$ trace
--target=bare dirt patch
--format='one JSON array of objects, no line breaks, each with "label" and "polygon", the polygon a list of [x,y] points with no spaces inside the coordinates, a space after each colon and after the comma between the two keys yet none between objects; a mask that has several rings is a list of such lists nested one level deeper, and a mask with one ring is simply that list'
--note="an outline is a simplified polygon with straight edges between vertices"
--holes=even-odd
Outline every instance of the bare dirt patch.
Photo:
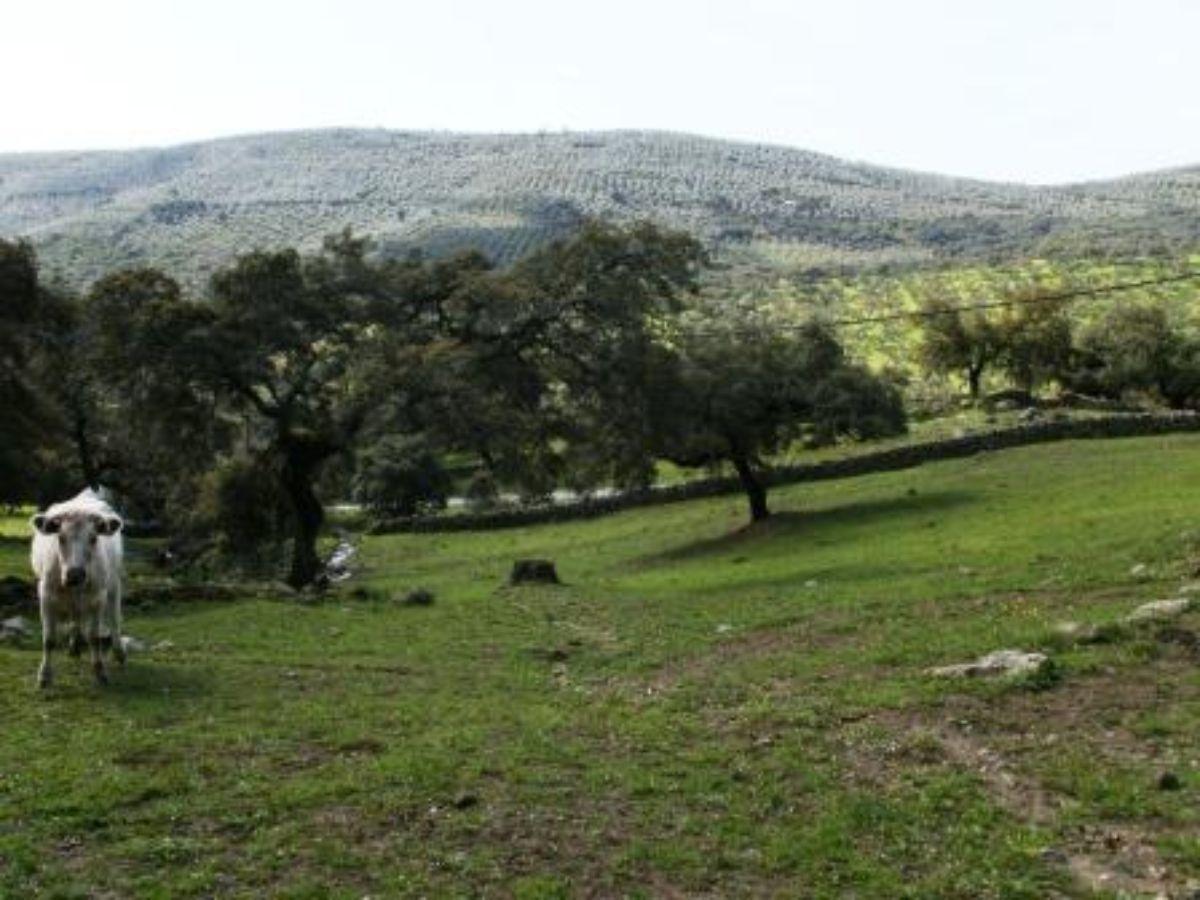
[{"label": "bare dirt patch", "polygon": [[797,649],[812,645],[808,635],[797,630],[790,629],[785,631],[775,630],[761,630],[716,642],[706,654],[667,664],[642,684],[642,693],[651,696],[667,692],[686,680],[701,680],[738,660],[771,655],[790,649]]},{"label": "bare dirt patch", "polygon": [[707,647],[704,653],[668,663],[648,677],[616,686],[633,693],[639,699],[653,698],[671,691],[684,682],[705,680],[738,662],[789,653],[807,652],[850,643],[861,638],[856,632],[837,629],[841,621],[823,617],[780,628],[764,628],[742,633],[735,633],[719,639]]},{"label": "bare dirt patch", "polygon": [[1093,675],[1045,692],[1013,691],[991,699],[964,694],[950,698],[938,711],[886,711],[854,727],[859,734],[874,732],[873,743],[847,738],[846,757],[853,778],[883,785],[908,766],[948,766],[974,774],[995,804],[1019,821],[1056,833],[1056,841],[1042,854],[1046,862],[1063,866],[1085,891],[1134,897],[1192,897],[1196,885],[1170,869],[1154,844],[1172,832],[1170,826],[1148,817],[1134,821],[1100,821],[1071,826],[1067,814],[1080,809],[1080,800],[1054,791],[1035,774],[1037,763],[1067,747],[1094,757],[1099,769],[1107,763],[1131,763],[1149,767],[1171,761],[1160,742],[1141,736],[1134,726],[1138,716],[1169,703],[1196,703],[1200,690],[1189,648],[1179,648],[1166,657],[1145,665]]}]

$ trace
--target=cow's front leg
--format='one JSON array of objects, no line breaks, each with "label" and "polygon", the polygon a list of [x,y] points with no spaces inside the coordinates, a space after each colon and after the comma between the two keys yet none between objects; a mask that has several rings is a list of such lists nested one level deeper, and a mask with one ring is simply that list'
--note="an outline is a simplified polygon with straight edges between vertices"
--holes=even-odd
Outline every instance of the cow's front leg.
[{"label": "cow's front leg", "polygon": [[122,602],[122,592],[119,581],[109,588],[107,607],[110,623],[111,644],[113,656],[120,666],[124,666],[127,659],[127,653],[123,641]]},{"label": "cow's front leg", "polygon": [[51,654],[56,638],[56,624],[52,602],[51,591],[43,578],[38,585],[40,615],[42,627],[42,657],[38,672],[37,683],[40,688],[47,688],[52,684],[53,674],[51,663]]},{"label": "cow's front leg", "polygon": [[103,657],[100,631],[102,607],[100,603],[92,603],[87,612],[87,636],[94,676],[97,684],[104,685],[108,684],[108,679]]}]

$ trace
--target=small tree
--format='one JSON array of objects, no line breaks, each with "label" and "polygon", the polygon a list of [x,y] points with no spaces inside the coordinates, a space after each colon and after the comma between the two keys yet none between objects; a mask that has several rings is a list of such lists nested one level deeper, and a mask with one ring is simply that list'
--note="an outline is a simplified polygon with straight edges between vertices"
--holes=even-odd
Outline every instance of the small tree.
[{"label": "small tree", "polygon": [[1031,294],[1009,309],[999,324],[1003,350],[1000,354],[1000,365],[1016,387],[1031,392],[1046,381],[1060,376],[1069,368],[1072,351],[1072,330],[1065,302],[1042,299],[1036,294]]},{"label": "small tree", "polygon": [[359,452],[358,463],[353,481],[354,497],[374,513],[397,516],[412,515],[423,509],[444,509],[453,486],[449,475],[423,436],[392,434],[383,437]]},{"label": "small tree", "polygon": [[277,570],[278,551],[287,536],[288,499],[282,494],[280,482],[270,460],[239,454],[219,462],[201,477],[194,502],[189,511],[188,520],[177,524],[203,530],[203,535],[216,537],[216,545],[223,557],[258,571]]},{"label": "small tree", "polygon": [[948,374],[961,374],[967,382],[971,398],[976,401],[980,397],[983,374],[1004,359],[1007,348],[1007,339],[1003,325],[984,311],[964,311],[955,308],[953,302],[943,297],[932,297],[922,306],[923,330],[920,354],[923,364],[929,371]]},{"label": "small tree", "polygon": [[688,467],[726,462],[733,467],[747,496],[752,522],[768,518],[766,457],[800,441],[816,446],[842,437],[869,438],[903,432],[906,417],[899,394],[891,385],[846,361],[841,347],[830,331],[815,322],[795,333],[750,320],[731,321],[711,320],[675,336],[661,370],[647,386],[655,424],[652,447],[654,455]]},{"label": "small tree", "polygon": [[170,504],[186,505],[200,477],[225,443],[229,423],[220,415],[215,396],[191,376],[189,366],[181,364],[189,352],[207,353],[189,344],[194,327],[206,320],[206,311],[184,299],[179,283],[154,268],[116,271],[97,280],[81,300],[68,304],[44,341],[45,390],[55,398],[85,483],[95,486],[101,482],[120,491],[125,503],[143,515],[160,518]]},{"label": "small tree", "polygon": [[1105,316],[1081,335],[1076,364],[1067,380],[1074,389],[1116,398],[1127,392],[1142,392],[1154,395],[1174,407],[1195,406],[1200,399],[1200,343],[1173,325],[1165,309],[1160,305],[1133,304],[1112,307]]},{"label": "small tree", "polygon": [[1016,387],[1029,392],[1048,379],[1059,376],[1069,365],[1072,337],[1066,302],[1052,299],[1035,289],[1009,293],[1006,298],[1010,305],[995,309],[960,309],[951,299],[941,296],[932,297],[922,306],[923,330],[920,355],[925,368],[933,372],[963,375],[973,400],[979,400],[984,374],[991,369],[1001,369]]},{"label": "small tree", "polygon": [[51,431],[51,419],[41,399],[41,393],[31,376],[30,365],[36,357],[38,326],[44,315],[47,300],[53,298],[39,285],[36,255],[28,242],[0,240],[0,408],[4,411],[0,418],[0,501],[15,502],[31,499],[28,491],[38,470],[37,457]]}]

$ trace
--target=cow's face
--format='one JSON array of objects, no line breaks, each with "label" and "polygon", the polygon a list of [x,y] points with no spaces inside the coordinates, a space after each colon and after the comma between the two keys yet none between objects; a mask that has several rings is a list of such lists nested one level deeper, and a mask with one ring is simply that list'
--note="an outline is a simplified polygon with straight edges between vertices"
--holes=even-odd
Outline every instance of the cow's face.
[{"label": "cow's face", "polygon": [[33,518],[33,526],[42,534],[52,537],[55,541],[63,587],[85,587],[92,567],[90,566],[99,538],[116,534],[123,527],[119,517],[93,514],[68,514],[51,517],[39,514]]}]

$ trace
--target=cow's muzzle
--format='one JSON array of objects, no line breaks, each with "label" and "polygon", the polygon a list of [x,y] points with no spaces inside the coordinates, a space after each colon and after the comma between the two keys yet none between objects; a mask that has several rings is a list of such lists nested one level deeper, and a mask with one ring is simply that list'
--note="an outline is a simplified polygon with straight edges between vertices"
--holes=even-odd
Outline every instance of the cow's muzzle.
[{"label": "cow's muzzle", "polygon": [[80,587],[86,582],[86,570],[80,566],[67,569],[64,580],[67,587]]}]

